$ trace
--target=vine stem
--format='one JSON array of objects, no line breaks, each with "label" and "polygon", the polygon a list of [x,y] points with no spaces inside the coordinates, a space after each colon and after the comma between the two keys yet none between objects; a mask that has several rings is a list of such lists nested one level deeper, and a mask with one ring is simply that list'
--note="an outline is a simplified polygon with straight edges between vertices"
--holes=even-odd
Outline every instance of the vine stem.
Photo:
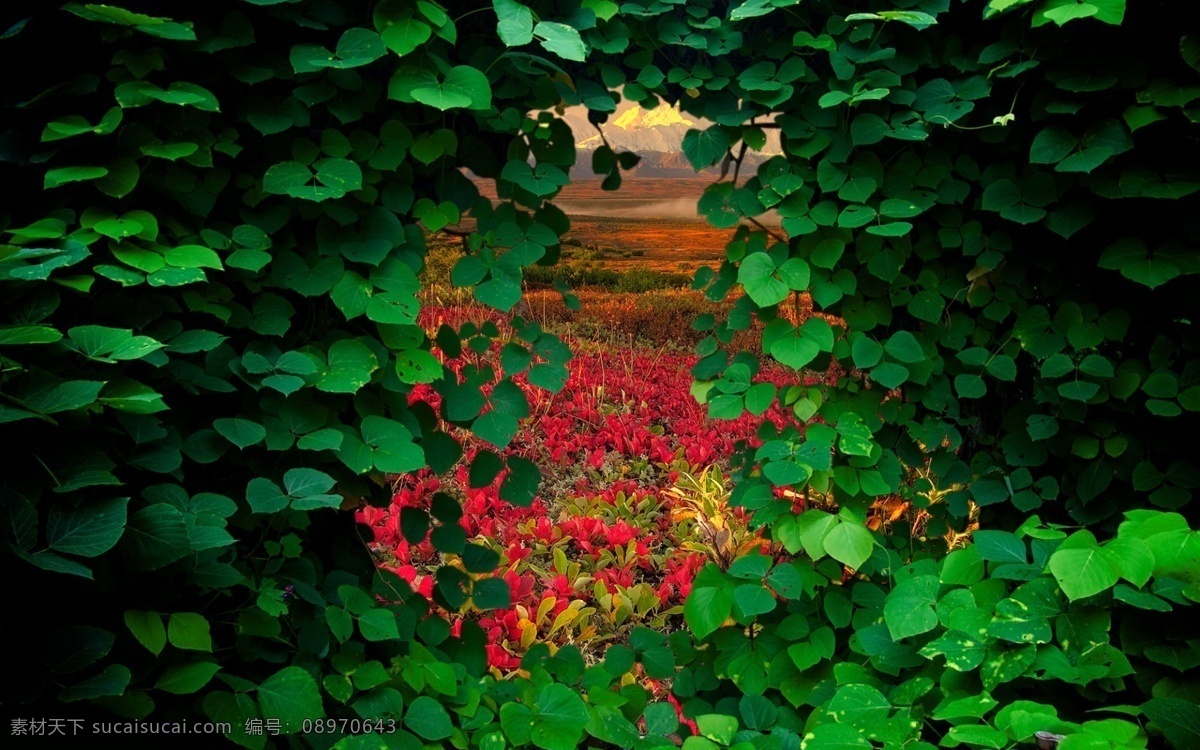
[{"label": "vine stem", "polygon": [[788,237],[777,232],[768,227],[755,217],[744,217],[750,222],[773,238],[780,242],[787,243],[790,241]]},{"label": "vine stem", "polygon": [[494,9],[489,5],[485,5],[467,12],[452,20],[456,24],[463,19],[477,13],[492,10]]}]

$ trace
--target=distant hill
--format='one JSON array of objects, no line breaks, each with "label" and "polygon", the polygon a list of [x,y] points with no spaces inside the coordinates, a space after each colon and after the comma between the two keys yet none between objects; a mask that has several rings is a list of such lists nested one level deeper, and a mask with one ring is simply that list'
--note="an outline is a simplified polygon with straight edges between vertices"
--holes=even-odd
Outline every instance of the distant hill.
[{"label": "distant hill", "polygon": [[[601,128],[610,146],[617,151],[633,151],[641,157],[641,161],[634,171],[638,176],[669,177],[695,176],[695,172],[682,152],[682,141],[689,129],[705,129],[710,123],[690,119],[674,107],[663,105],[649,110],[633,105],[611,117]],[[594,125],[588,122],[585,112],[572,109],[564,116],[576,137],[577,158],[576,167],[583,175],[591,175],[592,153],[604,143]],[[748,154],[747,160],[749,167],[761,163],[772,153],[779,153],[778,143],[774,133],[770,133],[765,154]],[[716,172],[720,168],[714,167],[704,172]]]}]

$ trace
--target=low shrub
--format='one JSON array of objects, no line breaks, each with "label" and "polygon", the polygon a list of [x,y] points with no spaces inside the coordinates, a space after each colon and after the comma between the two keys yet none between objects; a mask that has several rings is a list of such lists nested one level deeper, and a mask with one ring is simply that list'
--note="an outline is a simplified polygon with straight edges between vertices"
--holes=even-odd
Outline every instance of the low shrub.
[{"label": "low shrub", "polygon": [[525,280],[530,287],[553,287],[561,283],[574,287],[599,287],[609,289],[615,288],[621,276],[615,271],[594,266],[587,262],[563,262],[554,266],[530,266],[525,273]]},{"label": "low shrub", "polygon": [[598,261],[604,259],[604,254],[602,250],[596,246],[592,245],[585,245],[576,240],[573,244],[564,240],[563,245],[562,257],[564,260],[591,261]]},{"label": "low shrub", "polygon": [[666,289],[678,289],[687,288],[693,280],[691,276],[681,273],[667,273],[652,269],[639,267],[628,270],[621,274],[615,286],[615,291],[635,293]]},{"label": "low shrub", "polygon": [[[730,485],[718,464],[742,441],[756,441],[750,417],[718,425],[688,393],[694,356],[586,346],[573,357],[565,387],[555,395],[525,386],[532,417],[524,421],[508,452],[534,461],[543,470],[543,481],[528,508],[502,500],[502,475],[481,483],[469,467],[486,444],[461,434],[466,451],[454,470],[439,477],[427,471],[398,478],[391,507],[363,510],[359,517],[374,531],[373,551],[381,564],[424,593],[432,593],[438,567],[447,562],[432,541],[452,535],[494,551],[501,561],[496,574],[509,584],[512,606],[491,612],[442,613],[456,621],[476,621],[488,634],[489,664],[500,673],[517,668],[521,656],[535,643],[579,646],[588,660],[598,659],[607,643],[624,643],[637,626],[668,633],[682,627],[682,606],[696,572],[710,561],[727,568],[736,554],[771,548],[747,526],[745,512],[730,505]],[[423,322],[431,329],[449,321],[459,324],[478,309],[429,311]],[[493,363],[504,355],[493,350],[446,362],[452,369]],[[410,400],[437,405],[440,396],[429,386],[420,386]],[[433,528],[411,524],[414,511],[425,511],[441,522]],[[780,426],[792,420],[778,406],[766,415]],[[784,373],[778,368],[761,373],[765,380],[784,384]],[[461,515],[445,516],[450,497],[464,509]]]},{"label": "low shrub", "polygon": [[688,287],[692,280],[691,276],[683,273],[673,273],[638,267],[621,272],[593,265],[589,262],[603,257],[600,251],[585,250],[564,253],[567,262],[551,266],[533,266],[525,271],[525,280],[531,288],[545,288],[565,284],[574,288],[596,288],[614,291],[636,293],[670,289],[682,289]]}]

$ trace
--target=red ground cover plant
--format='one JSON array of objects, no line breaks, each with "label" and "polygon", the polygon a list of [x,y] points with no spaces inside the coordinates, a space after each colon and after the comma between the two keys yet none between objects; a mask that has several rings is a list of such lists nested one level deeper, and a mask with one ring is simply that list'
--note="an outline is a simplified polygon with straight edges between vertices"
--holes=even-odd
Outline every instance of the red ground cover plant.
[{"label": "red ground cover plant", "polygon": [[[391,507],[363,509],[359,518],[373,530],[376,557],[417,589],[430,595],[437,566],[456,562],[435,551],[428,538],[414,545],[402,532],[401,518],[404,507],[436,511],[437,495],[447,492],[462,504],[462,515],[456,521],[468,540],[484,544],[502,556],[498,574],[510,585],[512,607],[482,612],[470,608],[453,617],[478,621],[489,635],[489,661],[499,672],[517,668],[522,653],[536,641],[554,646],[572,642],[588,652],[624,638],[637,625],[668,633],[682,625],[682,605],[695,574],[709,559],[721,562],[756,546],[770,553],[770,546],[748,527],[741,510],[728,506],[728,489],[718,461],[733,454],[739,441],[754,443],[755,420],[748,415],[734,421],[712,420],[690,394],[694,356],[649,349],[601,347],[577,342],[565,386],[556,395],[521,382],[532,412],[507,451],[534,461],[542,471],[543,481],[531,506],[522,508],[500,499],[501,474],[485,486],[472,488],[467,466],[484,443],[463,433],[464,456],[452,470],[439,477],[426,470],[397,479]],[[445,307],[424,310],[422,322],[431,332],[444,324],[457,328],[482,311],[478,308]],[[453,370],[497,360],[499,346],[482,353],[467,351],[445,364]],[[797,374],[766,366],[758,376],[781,387],[796,383]],[[436,409],[440,397],[431,386],[419,386],[410,394],[410,402],[424,401]],[[795,418],[775,404],[765,415],[779,427]],[[508,329],[498,315],[489,317],[506,334]]]}]

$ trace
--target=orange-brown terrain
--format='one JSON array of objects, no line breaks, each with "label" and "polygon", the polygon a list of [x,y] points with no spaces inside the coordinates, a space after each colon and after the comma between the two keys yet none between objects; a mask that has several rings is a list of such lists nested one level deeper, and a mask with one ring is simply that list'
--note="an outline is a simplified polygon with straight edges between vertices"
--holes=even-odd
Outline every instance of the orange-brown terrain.
[{"label": "orange-brown terrain", "polygon": [[[680,178],[638,177],[635,173],[625,176],[619,191],[603,191],[600,178],[576,177],[553,202],[570,216],[572,225],[566,241],[600,250],[601,258],[595,263],[618,272],[639,266],[664,271],[693,271],[701,265],[717,266],[724,256],[724,247],[734,230],[714,228],[696,213],[696,203],[705,188],[715,180],[713,175]],[[491,180],[478,180],[482,195],[495,199],[495,186]]]}]

